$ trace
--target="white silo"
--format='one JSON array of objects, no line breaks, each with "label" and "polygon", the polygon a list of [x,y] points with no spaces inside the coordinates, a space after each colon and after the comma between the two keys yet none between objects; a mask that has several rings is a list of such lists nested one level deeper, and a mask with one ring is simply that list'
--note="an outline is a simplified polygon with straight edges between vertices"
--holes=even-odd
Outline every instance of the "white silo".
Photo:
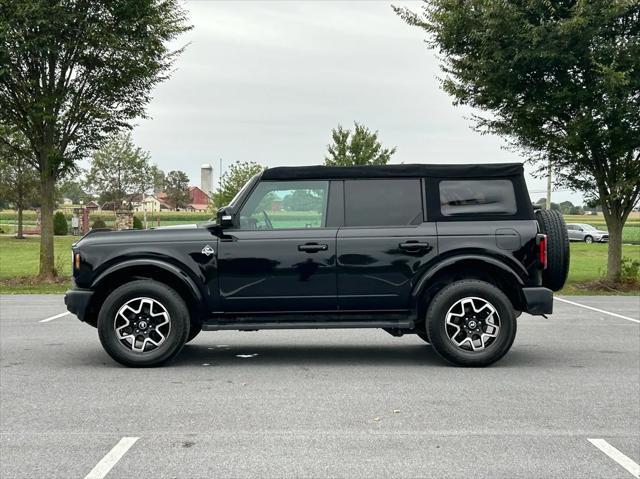
[{"label": "white silo", "polygon": [[201,188],[206,194],[210,196],[213,191],[213,167],[209,164],[202,164],[201,167]]}]

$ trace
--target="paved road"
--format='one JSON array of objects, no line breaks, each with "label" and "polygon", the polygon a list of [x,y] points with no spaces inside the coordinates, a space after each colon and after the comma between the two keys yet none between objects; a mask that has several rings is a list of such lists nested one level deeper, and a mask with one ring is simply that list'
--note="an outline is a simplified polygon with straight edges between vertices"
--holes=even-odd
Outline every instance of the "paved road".
[{"label": "paved road", "polygon": [[[168,367],[142,370],[127,369],[114,363],[102,350],[95,330],[69,315],[42,324],[40,320],[65,311],[61,296],[2,296],[0,302],[0,478],[85,477],[124,436],[139,438],[114,465],[107,478],[302,477],[351,477],[630,478],[634,476],[587,440],[600,437],[636,463],[640,462],[640,323],[558,302],[550,319],[522,316],[514,348],[500,363],[486,369],[465,369],[446,366],[429,347],[414,336],[395,338],[379,330],[280,331],[203,333]],[[570,300],[632,318],[640,317],[639,297],[575,297]]]}]

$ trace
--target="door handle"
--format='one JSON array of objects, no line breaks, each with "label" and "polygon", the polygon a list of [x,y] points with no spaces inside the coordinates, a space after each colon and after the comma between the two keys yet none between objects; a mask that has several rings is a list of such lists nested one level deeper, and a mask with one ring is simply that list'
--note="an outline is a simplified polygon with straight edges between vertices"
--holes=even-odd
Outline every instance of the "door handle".
[{"label": "door handle", "polygon": [[311,253],[328,250],[328,245],[326,244],[308,243],[306,244],[298,245],[298,249],[299,251]]},{"label": "door handle", "polygon": [[432,248],[430,244],[426,242],[411,241],[407,241],[399,244],[399,248],[408,252],[413,252],[430,251]]}]

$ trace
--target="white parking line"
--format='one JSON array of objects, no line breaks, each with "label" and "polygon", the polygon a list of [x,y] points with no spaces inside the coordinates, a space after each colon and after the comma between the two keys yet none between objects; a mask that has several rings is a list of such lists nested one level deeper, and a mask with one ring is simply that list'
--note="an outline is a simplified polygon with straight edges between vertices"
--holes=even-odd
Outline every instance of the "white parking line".
[{"label": "white parking line", "polygon": [[588,439],[588,441],[628,471],[636,478],[640,478],[640,465],[611,445],[605,439]]},{"label": "white parking line", "polygon": [[564,299],[565,298],[554,297],[555,300],[569,304],[587,309],[619,318],[623,319],[637,323],[640,323],[640,320],[632,318],[615,313],[603,310],[589,306]]},{"label": "white parking line", "polygon": [[84,479],[101,479],[105,477],[113,467],[133,445],[139,438],[137,437],[123,437],[104,457],[89,473]]},{"label": "white parking line", "polygon": [[64,312],[38,321],[38,322],[43,323],[49,322],[54,320],[65,316],[71,314],[70,312]]}]

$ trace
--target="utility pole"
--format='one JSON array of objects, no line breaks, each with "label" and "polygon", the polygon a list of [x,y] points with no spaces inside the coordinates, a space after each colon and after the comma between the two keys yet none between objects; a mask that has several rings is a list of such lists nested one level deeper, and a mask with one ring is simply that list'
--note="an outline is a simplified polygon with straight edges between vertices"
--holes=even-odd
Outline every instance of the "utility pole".
[{"label": "utility pole", "polygon": [[219,160],[219,183],[218,188],[220,191],[222,184],[222,157],[220,157]]},{"label": "utility pole", "polygon": [[548,170],[547,186],[546,207],[547,210],[551,210],[551,201],[552,179],[552,164],[551,159],[549,159]]}]

